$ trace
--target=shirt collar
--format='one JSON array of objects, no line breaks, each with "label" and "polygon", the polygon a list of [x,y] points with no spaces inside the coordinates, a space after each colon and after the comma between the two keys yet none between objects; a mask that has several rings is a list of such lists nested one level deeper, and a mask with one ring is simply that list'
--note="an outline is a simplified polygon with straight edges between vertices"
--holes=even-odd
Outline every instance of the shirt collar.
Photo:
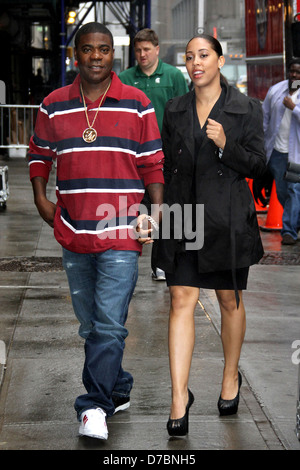
[{"label": "shirt collar", "polygon": [[[119,101],[121,98],[121,88],[120,86],[121,82],[116,73],[112,71],[111,73],[111,77],[112,81],[109,89],[107,93],[107,97],[108,96]],[[70,92],[70,99],[74,99],[79,97],[79,98],[81,102],[80,83],[80,74],[78,74],[75,79],[71,85]]]},{"label": "shirt collar", "polygon": [[[163,63],[160,58],[159,60],[158,58],[158,64],[156,69],[150,76],[158,75],[162,75],[163,71],[162,70]],[[136,68],[136,75],[139,76],[147,76],[141,69],[139,65],[137,65]]]}]

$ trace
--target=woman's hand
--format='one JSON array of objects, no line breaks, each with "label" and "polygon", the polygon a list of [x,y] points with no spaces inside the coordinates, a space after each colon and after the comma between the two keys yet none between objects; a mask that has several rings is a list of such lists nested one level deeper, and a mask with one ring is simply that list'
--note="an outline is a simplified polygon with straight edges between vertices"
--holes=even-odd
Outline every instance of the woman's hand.
[{"label": "woman's hand", "polygon": [[143,245],[145,244],[149,244],[153,243],[153,239],[148,235],[154,230],[151,228],[151,224],[148,220],[146,214],[142,214],[137,217],[136,231],[138,236],[138,238],[137,239],[139,243]]},{"label": "woman's hand", "polygon": [[209,138],[215,143],[215,145],[223,150],[225,146],[226,142],[226,138],[223,127],[221,124],[211,119],[208,119],[208,122],[206,130],[207,136]]}]

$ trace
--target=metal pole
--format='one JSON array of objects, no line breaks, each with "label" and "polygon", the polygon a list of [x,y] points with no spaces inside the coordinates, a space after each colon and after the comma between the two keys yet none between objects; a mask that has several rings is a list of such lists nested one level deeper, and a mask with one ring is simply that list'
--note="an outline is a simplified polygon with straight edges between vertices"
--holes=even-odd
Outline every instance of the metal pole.
[{"label": "metal pole", "polygon": [[147,28],[151,28],[151,0],[147,0],[145,16],[145,27]]},{"label": "metal pole", "polygon": [[130,11],[129,32],[130,39],[129,54],[129,67],[130,67],[134,66],[135,62],[135,58],[133,46],[133,40],[137,30],[136,23],[136,5],[131,2],[130,3]]},{"label": "metal pole", "polygon": [[61,86],[65,86],[66,82],[65,63],[66,56],[65,31],[65,4],[64,0],[61,0]]},{"label": "metal pole", "polygon": [[65,42],[65,46],[69,45],[71,41],[75,35],[79,28],[82,24],[84,20],[87,16],[91,10],[95,5],[95,0],[93,0],[93,1],[88,9],[80,21],[73,30],[69,37],[68,36]]}]

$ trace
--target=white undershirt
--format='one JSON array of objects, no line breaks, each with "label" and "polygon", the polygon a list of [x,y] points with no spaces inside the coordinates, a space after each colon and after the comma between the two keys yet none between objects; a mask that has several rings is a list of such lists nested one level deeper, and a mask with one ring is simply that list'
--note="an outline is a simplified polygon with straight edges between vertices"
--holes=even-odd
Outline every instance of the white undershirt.
[{"label": "white undershirt", "polygon": [[[292,109],[286,108],[276,137],[274,147],[278,152],[283,153],[289,153],[289,137],[291,121],[292,113]],[[293,102],[296,104],[299,93],[299,89],[291,95],[289,95]]]}]

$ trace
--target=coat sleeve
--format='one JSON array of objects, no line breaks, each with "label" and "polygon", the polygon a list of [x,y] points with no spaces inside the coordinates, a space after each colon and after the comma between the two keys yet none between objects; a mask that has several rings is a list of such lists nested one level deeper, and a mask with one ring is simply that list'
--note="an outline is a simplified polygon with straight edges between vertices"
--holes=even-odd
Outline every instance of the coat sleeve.
[{"label": "coat sleeve", "polygon": [[161,134],[162,138],[162,146],[164,157],[164,172],[165,186],[165,190],[166,190],[170,180],[171,176],[171,137],[172,131],[169,116],[168,107],[168,103],[167,103],[164,114],[162,130]]},{"label": "coat sleeve", "polygon": [[248,112],[243,123],[242,134],[238,142],[228,138],[225,146],[221,160],[224,164],[240,174],[242,177],[254,178],[261,177],[264,173],[266,169],[266,157],[264,147],[263,116],[261,104],[256,100],[250,98]]}]

